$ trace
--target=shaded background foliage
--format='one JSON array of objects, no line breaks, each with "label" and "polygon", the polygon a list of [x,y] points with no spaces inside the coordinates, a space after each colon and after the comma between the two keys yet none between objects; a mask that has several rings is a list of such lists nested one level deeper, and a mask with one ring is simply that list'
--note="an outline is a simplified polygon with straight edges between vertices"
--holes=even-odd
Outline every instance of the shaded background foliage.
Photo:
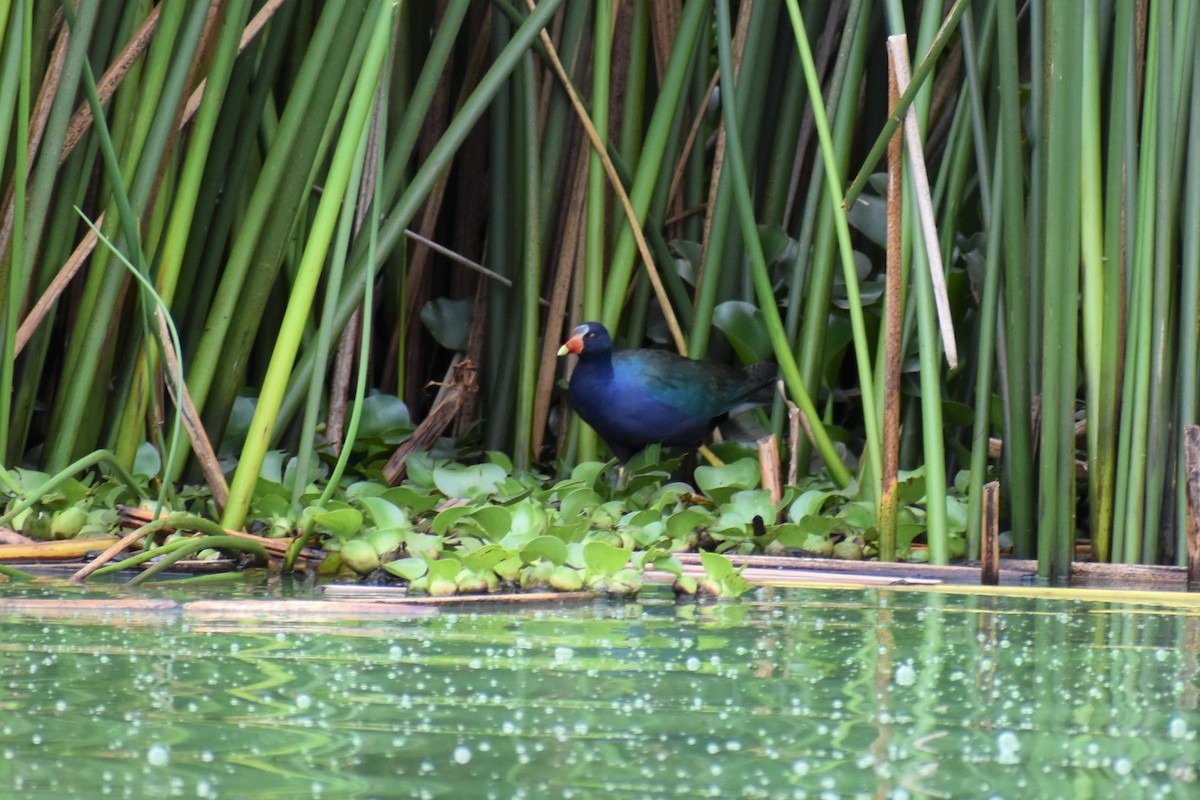
[{"label": "shaded background foliage", "polygon": [[[364,381],[374,394],[403,398],[404,406],[375,400],[364,460],[387,460],[383,440],[425,418],[436,403],[434,382],[470,385],[451,427],[464,458],[483,449],[510,451],[518,468],[594,459],[602,446],[558,404],[556,349],[570,323],[601,318],[625,344],[682,347],[693,357],[747,361],[774,356],[815,437],[799,439],[795,471],[843,483],[856,471],[862,498],[878,504],[881,418],[899,415],[899,466],[925,472],[931,557],[947,559],[944,504],[955,475],[972,502],[968,551],[978,551],[978,487],[999,476],[1016,553],[1039,556],[1046,574],[1065,572],[1080,528],[1099,560],[1180,561],[1185,524],[1178,442],[1195,416],[1200,237],[1200,11],[1195,3],[1119,0],[1061,4],[1007,0],[907,3],[892,0],[537,3],[216,0],[210,3],[44,3],[0,2],[0,141],[5,195],[0,250],[5,297],[0,390],[0,437],[6,463],[55,472],[99,447],[130,467],[144,443],[170,453],[174,407],[150,299],[107,248],[93,246],[77,206],[154,285],[180,332],[187,388],[233,482],[225,524],[239,527],[270,449],[328,462],[343,444],[365,285],[373,288]],[[889,137],[885,37],[905,31],[919,89],[914,89],[961,363],[945,367],[909,183],[904,211],[902,403],[881,397],[885,248],[882,147]],[[588,115],[637,216],[656,270],[648,270],[608,175],[580,122],[579,107]],[[849,207],[851,238],[838,240],[842,205],[831,200],[829,169],[836,196]],[[785,434],[788,412],[781,400],[770,411],[770,427]],[[87,87],[94,81],[105,124],[94,125]],[[163,479],[186,477],[164,457]],[[573,106],[556,62],[581,100]]]}]

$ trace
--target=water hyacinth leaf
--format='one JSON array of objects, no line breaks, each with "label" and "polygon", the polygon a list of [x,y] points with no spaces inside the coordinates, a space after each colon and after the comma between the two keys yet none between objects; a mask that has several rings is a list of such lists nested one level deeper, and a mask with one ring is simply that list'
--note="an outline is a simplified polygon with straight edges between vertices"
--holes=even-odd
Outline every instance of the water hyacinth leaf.
[{"label": "water hyacinth leaf", "polygon": [[397,486],[386,490],[379,497],[383,500],[409,511],[413,516],[418,516],[434,508],[440,500],[436,495],[420,492],[408,486]]},{"label": "water hyacinth leaf", "polygon": [[313,483],[321,477],[324,472],[324,466],[318,461],[310,461],[305,476],[298,475],[300,460],[294,457],[287,460],[282,486],[289,492],[294,493],[298,481],[302,481],[301,486],[306,490],[313,487]]},{"label": "water hyacinth leaf", "polygon": [[771,500],[770,493],[763,490],[743,490],[733,494],[729,502],[722,506],[720,515],[714,527],[720,530],[725,530],[730,528],[747,530],[752,528],[754,519],[758,517],[763,523],[773,524],[775,520],[775,508]]},{"label": "water hyacinth leaf", "polygon": [[353,483],[346,487],[344,494],[347,500],[360,500],[363,498],[376,498],[380,496],[387,490],[386,486],[376,481],[368,480],[361,480]]},{"label": "water hyacinth leaf", "polygon": [[674,575],[678,578],[683,573],[683,564],[676,556],[668,554],[656,557],[651,562],[651,568],[657,570],[667,572]]},{"label": "water hyacinth leaf", "polygon": [[843,506],[839,514],[851,530],[861,531],[871,527],[875,522],[875,511],[872,504],[866,501],[856,501]]},{"label": "water hyacinth leaf", "polygon": [[721,596],[736,598],[743,594],[751,588],[751,584],[744,579],[739,573],[732,573],[721,582]]},{"label": "water hyacinth leaf", "polygon": [[411,526],[407,513],[399,506],[380,496],[378,497],[360,497],[359,502],[366,510],[375,525],[380,528],[406,528]]},{"label": "water hyacinth leaf", "polygon": [[715,327],[722,331],[742,363],[752,363],[770,358],[773,350],[762,312],[757,305],[738,300],[730,300],[719,304],[714,308],[712,322]]},{"label": "water hyacinth leaf", "polygon": [[433,468],[433,480],[438,490],[448,497],[454,498],[473,499],[496,493],[501,482],[508,476],[503,468],[495,464],[484,463],[473,465],[446,465]]},{"label": "water hyacinth leaf", "polygon": [[967,529],[968,517],[967,519],[968,507],[967,501],[963,498],[950,496],[946,498],[947,522],[950,531],[959,533],[963,532]]},{"label": "water hyacinth leaf", "polygon": [[374,531],[367,535],[366,540],[375,552],[381,557],[395,552],[401,548],[404,542],[404,531],[393,528]]},{"label": "water hyacinth leaf", "polygon": [[664,519],[658,518],[644,525],[630,528],[625,531],[631,535],[636,545],[643,548],[650,547],[663,541],[666,536],[666,527]]},{"label": "water hyacinth leaf", "polygon": [[340,552],[342,563],[360,575],[368,574],[380,566],[379,556],[370,543],[362,539],[353,539],[342,544]]},{"label": "water hyacinth leaf", "polygon": [[150,442],[143,442],[137,449],[131,473],[135,476],[141,478],[152,478],[158,476],[163,462],[158,451]]},{"label": "water hyacinth leaf", "polygon": [[643,470],[634,475],[629,479],[626,490],[630,498],[647,489],[654,490],[670,477],[670,473],[662,469],[654,469],[652,470]]},{"label": "water hyacinth leaf", "polygon": [[720,554],[707,551],[700,551],[701,563],[707,576],[716,583],[723,581],[733,574],[734,568],[732,563],[727,557]]},{"label": "water hyacinth leaf", "polygon": [[873,243],[881,248],[887,248],[887,217],[886,202],[884,198],[862,193],[855,201],[847,212],[847,221]]},{"label": "water hyacinth leaf", "polygon": [[504,469],[506,473],[511,474],[514,472],[514,465],[511,459],[506,453],[499,451],[489,451],[485,454],[489,463],[492,463]]},{"label": "water hyacinth leaf", "polygon": [[[291,504],[290,499],[281,493],[256,491],[253,504],[255,511],[263,516],[270,517],[284,518],[288,516],[291,510]],[[266,482],[259,481],[255,488],[260,491]]]},{"label": "water hyacinth leaf", "polygon": [[[588,533],[590,526],[587,520],[577,520],[577,521],[566,523],[561,523],[549,526],[546,530],[546,534],[554,537],[568,543],[577,542],[581,541]],[[508,537],[504,542],[507,543]]]},{"label": "water hyacinth leaf", "polygon": [[694,532],[710,525],[714,519],[713,513],[706,509],[694,507],[673,514],[666,520],[666,528],[669,535],[676,539],[685,539]]},{"label": "water hyacinth leaf", "polygon": [[433,474],[437,463],[429,452],[419,451],[410,453],[405,463],[407,474],[407,483],[421,490],[431,490],[435,488]]},{"label": "water hyacinth leaf", "polygon": [[658,511],[653,509],[645,509],[638,511],[632,511],[624,515],[620,521],[618,527],[622,529],[629,527],[641,527],[660,520],[660,515]]},{"label": "water hyacinth leaf", "polygon": [[837,492],[833,490],[823,490],[811,489],[802,493],[791,505],[788,510],[788,518],[794,522],[806,516],[815,515],[820,515],[825,508],[827,501],[832,497],[837,496]]},{"label": "water hyacinth leaf", "polygon": [[798,531],[805,533],[813,533],[823,537],[829,534],[845,528],[844,519],[814,516],[806,516],[793,523]]},{"label": "water hyacinth leaf", "polygon": [[521,555],[514,555],[504,559],[493,566],[493,570],[500,579],[507,581],[516,581],[521,570],[526,563]]},{"label": "water hyacinth leaf", "polygon": [[445,557],[437,559],[427,559],[428,571],[428,576],[431,582],[435,580],[443,579],[453,581],[462,568],[462,564],[457,558],[449,557]]},{"label": "water hyacinth leaf", "polygon": [[358,439],[377,440],[387,444],[399,444],[413,428],[409,411],[404,401],[393,395],[378,393],[364,398],[359,424]]},{"label": "water hyacinth leaf", "polygon": [[467,350],[470,329],[473,313],[474,299],[469,297],[458,299],[438,298],[425,304],[420,311],[421,320],[440,345],[449,350],[458,352]]},{"label": "water hyacinth leaf", "polygon": [[590,461],[581,463],[575,466],[571,472],[571,480],[581,482],[585,485],[594,489],[598,488],[597,483],[605,470],[616,463],[614,459],[607,462]]},{"label": "water hyacinth leaf", "polygon": [[483,572],[492,570],[499,563],[513,556],[513,552],[497,544],[487,544],[469,553],[461,555],[461,561],[464,568],[476,572]]},{"label": "water hyacinth leaf", "polygon": [[745,489],[758,488],[760,473],[758,462],[754,459],[746,458],[719,467],[707,466],[700,466],[696,468],[694,476],[698,487],[718,505],[728,501],[734,492]]},{"label": "water hyacinth leaf", "polygon": [[821,548],[822,544],[828,542],[827,533],[819,533],[796,523],[785,523],[777,527],[775,541],[780,547],[800,549],[812,552]]},{"label": "water hyacinth leaf", "polygon": [[521,551],[521,557],[527,562],[531,562],[539,558],[558,564],[563,564],[567,560],[568,554],[567,544],[559,537],[547,535],[533,539]]},{"label": "water hyacinth leaf", "polygon": [[508,508],[501,506],[488,505],[473,511],[470,515],[470,519],[474,520],[483,530],[487,538],[497,542],[512,529],[513,515]]},{"label": "water hyacinth leaf", "polygon": [[648,507],[656,509],[661,511],[680,502],[684,497],[692,495],[693,489],[689,484],[681,482],[672,482],[660,486],[651,497]]},{"label": "water hyacinth leaf", "polygon": [[434,534],[443,535],[448,531],[464,517],[471,513],[473,509],[469,506],[459,505],[444,509],[437,514],[430,525],[430,529]]},{"label": "water hyacinth leaf", "polygon": [[[505,508],[509,515],[506,531],[517,537],[529,539],[540,535],[545,532],[549,524],[549,516],[545,508],[541,503],[531,500],[523,500]],[[497,536],[503,536],[503,532]]]},{"label": "water hyacinth leaf", "polygon": [[925,474],[923,467],[910,471],[901,471],[898,475],[897,497],[900,505],[910,505],[924,501],[926,494]]},{"label": "water hyacinth leaf", "polygon": [[442,551],[444,540],[440,535],[413,532],[409,532],[403,536],[406,549],[411,555],[434,556]]},{"label": "water hyacinth leaf", "polygon": [[220,447],[220,455],[236,456],[242,447],[256,408],[256,398],[246,396],[238,396],[233,403]]},{"label": "water hyacinth leaf", "polygon": [[583,557],[588,570],[593,573],[606,576],[614,574],[625,566],[629,560],[630,552],[622,548],[600,541],[589,541],[583,545]]},{"label": "water hyacinth leaf", "polygon": [[330,532],[340,539],[344,539],[356,535],[363,525],[363,514],[356,509],[347,507],[332,510],[320,511],[313,514],[314,522],[320,527]]},{"label": "water hyacinth leaf", "polygon": [[287,456],[286,452],[276,450],[266,452],[259,475],[260,479],[282,487],[284,479],[284,469],[286,464]]},{"label": "water hyacinth leaf", "polygon": [[601,498],[596,492],[589,488],[580,488],[565,494],[561,499],[559,505],[559,514],[561,519],[570,520],[580,516],[588,515],[601,504]]}]

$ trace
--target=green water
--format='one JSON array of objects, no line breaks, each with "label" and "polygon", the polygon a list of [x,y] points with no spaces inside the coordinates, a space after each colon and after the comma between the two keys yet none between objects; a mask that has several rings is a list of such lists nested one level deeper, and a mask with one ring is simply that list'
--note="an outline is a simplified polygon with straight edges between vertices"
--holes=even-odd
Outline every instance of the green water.
[{"label": "green water", "polygon": [[681,605],[657,589],[636,602],[509,608],[367,622],[206,622],[178,614],[117,615],[106,619],[5,614],[0,622],[0,797],[431,798],[1198,797],[1200,612],[1118,604],[955,596],[889,591],[760,590],[736,603]]}]

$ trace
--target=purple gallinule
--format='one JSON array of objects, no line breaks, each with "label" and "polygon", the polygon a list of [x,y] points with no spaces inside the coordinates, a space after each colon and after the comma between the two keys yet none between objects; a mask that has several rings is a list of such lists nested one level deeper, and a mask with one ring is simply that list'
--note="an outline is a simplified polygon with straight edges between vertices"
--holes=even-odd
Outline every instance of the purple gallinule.
[{"label": "purple gallinule", "polygon": [[622,464],[650,443],[691,448],[701,445],[714,428],[740,407],[755,404],[757,396],[773,382],[778,367],[772,362],[760,362],[745,369],[692,360],[664,350],[632,349],[613,352],[611,338],[605,327],[597,322],[585,322],[575,328],[558,355],[575,354],[580,358],[571,376],[568,393],[572,407],[609,446]]}]

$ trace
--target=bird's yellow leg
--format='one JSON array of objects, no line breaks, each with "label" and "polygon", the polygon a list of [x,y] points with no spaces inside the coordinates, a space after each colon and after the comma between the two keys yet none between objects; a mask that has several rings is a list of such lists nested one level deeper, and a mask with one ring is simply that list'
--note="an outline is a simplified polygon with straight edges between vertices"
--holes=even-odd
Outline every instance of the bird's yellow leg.
[{"label": "bird's yellow leg", "polygon": [[711,466],[718,467],[722,467],[726,464],[718,457],[705,445],[701,445],[698,449],[700,453]]}]

